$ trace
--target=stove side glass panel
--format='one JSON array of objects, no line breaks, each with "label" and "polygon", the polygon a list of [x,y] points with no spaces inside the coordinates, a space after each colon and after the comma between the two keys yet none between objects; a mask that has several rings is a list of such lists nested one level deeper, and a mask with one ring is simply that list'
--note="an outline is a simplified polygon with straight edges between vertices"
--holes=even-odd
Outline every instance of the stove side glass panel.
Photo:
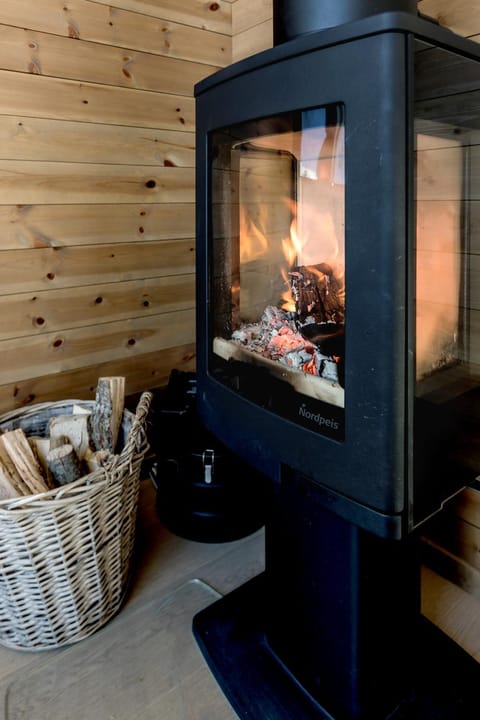
[{"label": "stove side glass panel", "polygon": [[256,404],[326,436],[342,441],[344,430],[345,294],[345,168],[343,105],[333,105],[252,121],[214,132],[210,138],[212,200],[210,270],[211,332],[210,372],[221,382]]},{"label": "stove side glass panel", "polygon": [[414,449],[415,511],[419,521],[463,484],[472,481],[480,472],[480,198],[479,170],[480,150],[480,63],[448,51],[417,42],[415,66],[415,100],[414,108],[416,210],[415,285],[415,386]]}]

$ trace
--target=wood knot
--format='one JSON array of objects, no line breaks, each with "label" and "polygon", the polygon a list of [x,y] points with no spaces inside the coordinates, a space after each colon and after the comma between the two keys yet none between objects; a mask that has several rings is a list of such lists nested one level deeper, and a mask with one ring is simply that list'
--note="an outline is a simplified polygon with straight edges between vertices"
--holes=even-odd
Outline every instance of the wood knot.
[{"label": "wood knot", "polygon": [[68,36],[72,39],[80,39],[80,33],[78,29],[74,26],[75,25],[69,24],[67,29],[68,33]]},{"label": "wood knot", "polygon": [[214,2],[210,4],[209,9],[212,11],[216,11],[220,9],[220,7],[219,3],[215,2]]},{"label": "wood knot", "polygon": [[35,61],[33,61],[29,63],[28,68],[29,73],[34,74],[40,75],[41,73],[41,69],[39,63]]}]

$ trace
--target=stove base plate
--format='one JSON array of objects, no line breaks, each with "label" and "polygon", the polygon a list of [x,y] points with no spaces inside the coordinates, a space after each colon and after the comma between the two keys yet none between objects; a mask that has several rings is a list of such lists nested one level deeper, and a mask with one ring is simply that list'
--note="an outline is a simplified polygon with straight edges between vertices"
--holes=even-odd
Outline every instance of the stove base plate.
[{"label": "stove base plate", "polygon": [[[263,601],[264,574],[258,576],[197,614],[193,621],[194,635],[211,670],[224,693],[241,720],[336,720],[309,695],[269,649],[264,630],[265,606]],[[470,720],[478,714],[478,689],[480,677],[480,665],[442,632],[425,619],[421,624],[421,635],[417,648],[412,648],[413,682],[403,701],[386,716],[383,720]]]}]

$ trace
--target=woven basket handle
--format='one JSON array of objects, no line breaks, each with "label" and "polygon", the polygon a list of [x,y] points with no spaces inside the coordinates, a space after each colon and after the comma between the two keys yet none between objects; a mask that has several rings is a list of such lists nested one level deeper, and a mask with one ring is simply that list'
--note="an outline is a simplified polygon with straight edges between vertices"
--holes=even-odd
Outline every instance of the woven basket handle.
[{"label": "woven basket handle", "polygon": [[136,409],[135,415],[124,446],[118,457],[119,463],[130,462],[136,453],[144,452],[148,449],[147,432],[147,427],[146,420],[149,413],[151,403],[153,396],[151,392],[144,392],[141,396]]}]

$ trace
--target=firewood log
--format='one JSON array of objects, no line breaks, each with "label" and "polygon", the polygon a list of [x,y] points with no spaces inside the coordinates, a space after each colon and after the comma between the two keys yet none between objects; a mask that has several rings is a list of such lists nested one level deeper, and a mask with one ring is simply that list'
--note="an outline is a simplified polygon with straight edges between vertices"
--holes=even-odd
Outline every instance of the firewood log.
[{"label": "firewood log", "polygon": [[79,458],[83,458],[90,444],[88,422],[88,415],[84,414],[74,414],[70,415],[60,415],[51,419],[48,428],[50,439],[50,450],[68,443],[73,446]]},{"label": "firewood log", "polygon": [[18,497],[24,494],[19,490],[17,486],[12,483],[9,473],[5,469],[2,462],[0,460],[0,500],[11,499]]},{"label": "firewood log", "polygon": [[124,409],[125,377],[104,377],[98,379],[96,392],[95,405],[92,414],[88,416],[91,441],[95,450],[108,450],[115,453],[116,445]]},{"label": "firewood log", "polygon": [[330,322],[340,323],[344,321],[345,309],[345,290],[343,276],[335,273],[331,266],[325,263],[312,266],[299,266],[289,273],[289,277],[292,294],[295,299],[296,313],[299,320],[302,324],[307,317],[312,317],[317,323]]},{"label": "firewood log", "polygon": [[47,461],[49,468],[54,480],[57,485],[66,485],[76,480],[82,476],[82,467],[79,459],[72,445],[70,444],[65,444],[50,450],[47,455]]},{"label": "firewood log", "polygon": [[80,405],[76,404],[75,403],[72,407],[72,414],[76,415],[77,414],[82,414],[87,415],[91,414],[91,410],[90,409]]},{"label": "firewood log", "polygon": [[0,436],[3,447],[11,462],[15,467],[21,482],[20,488],[23,485],[27,487],[27,494],[31,493],[35,494],[44,492],[50,490],[44,477],[40,466],[30,446],[27,438],[24,432],[20,428],[15,430],[9,431]]},{"label": "firewood log", "polygon": [[89,449],[85,455],[84,460],[88,468],[88,472],[92,472],[100,468],[104,467],[110,458],[112,458],[112,453],[108,450],[101,450],[93,452]]},{"label": "firewood log", "polygon": [[2,488],[2,497],[7,498],[20,496],[29,494],[29,490],[17,470],[10,458],[3,442],[3,436],[0,434],[0,473]]},{"label": "firewood log", "polygon": [[50,449],[50,441],[49,437],[29,436],[28,441],[37,460],[42,469],[46,482],[50,489],[53,489],[55,486],[47,463],[46,456]]}]

